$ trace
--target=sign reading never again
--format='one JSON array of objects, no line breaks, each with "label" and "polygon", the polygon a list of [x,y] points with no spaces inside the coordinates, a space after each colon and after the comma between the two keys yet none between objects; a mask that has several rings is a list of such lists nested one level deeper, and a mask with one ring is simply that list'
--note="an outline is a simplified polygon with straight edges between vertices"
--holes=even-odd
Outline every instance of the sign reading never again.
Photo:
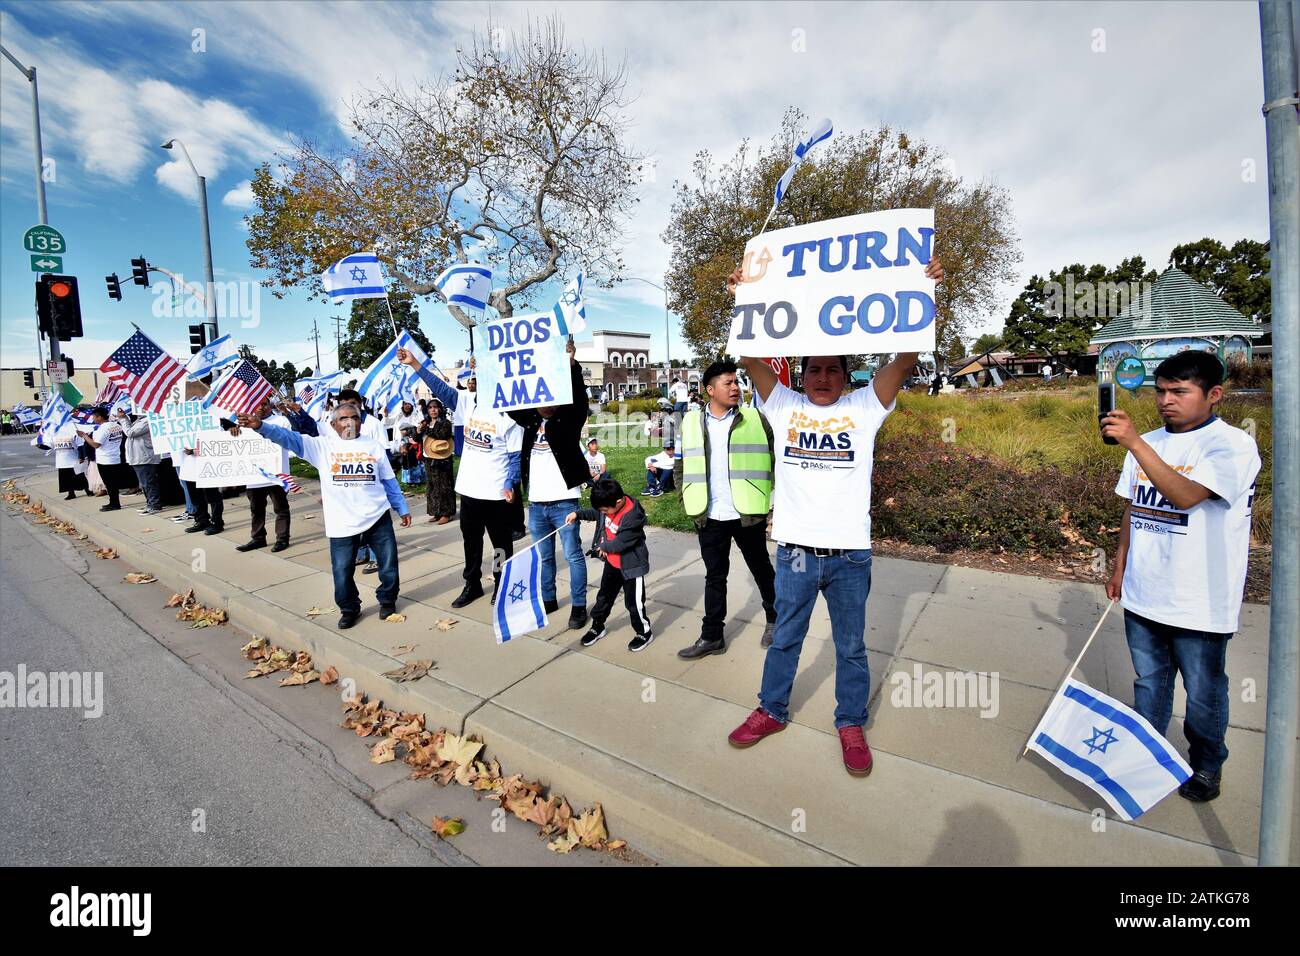
[{"label": "sign reading never again", "polygon": [[476,362],[479,400],[489,402],[492,410],[501,412],[553,405],[565,405],[573,402],[572,383],[564,338],[558,332],[552,312],[495,319],[479,327],[486,337],[486,350]]},{"label": "sign reading never again", "polygon": [[761,357],[932,351],[935,344],[934,282],[923,274],[932,254],[934,233],[932,209],[896,209],[801,225],[758,235],[747,243],[742,267],[744,278],[737,289],[728,349],[734,355]]},{"label": "sign reading never again", "polygon": [[281,447],[247,429],[243,429],[238,437],[233,437],[220,428],[213,431],[200,431],[194,437],[196,455],[183,455],[180,476],[182,480],[192,481],[200,488],[223,487],[264,484],[267,478],[258,471],[259,467],[274,475],[282,471],[283,453]]}]

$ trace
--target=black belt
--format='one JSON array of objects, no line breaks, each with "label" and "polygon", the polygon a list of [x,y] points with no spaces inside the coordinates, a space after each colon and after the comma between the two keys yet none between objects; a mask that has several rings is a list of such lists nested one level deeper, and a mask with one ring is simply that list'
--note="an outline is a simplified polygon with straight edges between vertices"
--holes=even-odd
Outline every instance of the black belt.
[{"label": "black belt", "polygon": [[804,546],[792,543],[778,542],[782,546],[807,552],[819,557],[828,557],[841,556],[854,549],[822,548]]}]

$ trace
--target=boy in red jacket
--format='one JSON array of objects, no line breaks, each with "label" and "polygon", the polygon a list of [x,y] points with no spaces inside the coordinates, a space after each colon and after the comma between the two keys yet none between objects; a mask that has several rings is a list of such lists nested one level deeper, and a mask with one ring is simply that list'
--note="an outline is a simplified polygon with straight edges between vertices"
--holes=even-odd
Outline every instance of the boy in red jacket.
[{"label": "boy in red jacket", "polygon": [[598,545],[599,554],[606,562],[597,597],[591,612],[592,627],[581,639],[582,646],[589,647],[608,634],[605,623],[621,587],[635,634],[627,648],[633,652],[641,651],[653,641],[645,606],[645,578],[649,570],[649,559],[645,533],[646,515],[640,503],[625,494],[619,483],[611,478],[602,478],[593,485],[591,496],[592,509],[580,509],[566,516],[566,523],[582,520],[601,521],[601,533]]}]

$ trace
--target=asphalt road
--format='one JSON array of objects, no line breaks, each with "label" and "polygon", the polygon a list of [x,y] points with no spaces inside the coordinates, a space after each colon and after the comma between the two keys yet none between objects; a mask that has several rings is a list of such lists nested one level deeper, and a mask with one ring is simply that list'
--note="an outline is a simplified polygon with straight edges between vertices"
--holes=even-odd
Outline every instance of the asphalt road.
[{"label": "asphalt road", "polygon": [[[86,717],[84,708],[0,707],[0,865],[464,865],[468,864],[627,865],[589,850],[562,857],[547,850],[535,827],[502,816],[494,803],[477,801],[467,788],[408,780],[405,764],[371,765],[365,743],[339,726],[341,706],[337,687],[280,688],[272,679],[246,680],[238,648],[249,637],[232,626],[195,631],[163,607],[170,593],[159,584],[124,584],[125,561],[96,559],[92,545],[33,524],[17,505],[0,505],[0,672],[96,672],[102,675],[102,716]],[[434,815],[464,819],[467,831],[447,842],[436,839],[428,825]],[[34,448],[35,456],[6,456],[9,468],[51,467]],[[18,442],[5,438],[0,448],[9,453]]]}]

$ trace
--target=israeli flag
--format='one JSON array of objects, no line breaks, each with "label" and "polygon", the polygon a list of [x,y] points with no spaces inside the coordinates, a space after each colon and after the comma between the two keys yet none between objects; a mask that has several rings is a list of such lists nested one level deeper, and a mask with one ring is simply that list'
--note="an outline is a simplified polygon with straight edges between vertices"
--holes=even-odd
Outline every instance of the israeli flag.
[{"label": "israeli flag", "polygon": [[428,367],[430,363],[427,355],[409,332],[404,329],[393,342],[371,365],[358,385],[357,390],[367,401],[373,409],[387,411],[396,405],[403,393],[409,394],[415,378],[414,373],[396,358],[398,347],[407,349],[419,360],[422,366]]},{"label": "israeli flag", "polygon": [[348,256],[328,268],[322,275],[323,288],[337,303],[345,299],[368,298],[386,298],[386,281],[377,255],[371,251]]},{"label": "israeli flag", "polygon": [[553,308],[559,334],[565,336],[582,332],[586,329],[585,304],[583,296],[583,273],[579,272],[576,278],[568,284],[559,300]]},{"label": "israeli flag", "polygon": [[41,423],[41,414],[35,410],[20,404],[16,404],[12,410],[22,426],[31,426]]},{"label": "israeli flag", "polygon": [[493,273],[490,267],[478,264],[459,264],[446,268],[433,283],[445,296],[448,302],[472,309],[482,313],[488,304],[492,289]]},{"label": "israeli flag", "polygon": [[231,335],[227,334],[206,345],[190,359],[186,366],[189,381],[197,380],[240,360],[240,356]]},{"label": "israeli flag", "polygon": [[1135,820],[1193,775],[1190,768],[1172,746],[1140,715],[1114,699],[1072,678],[1066,681],[1030,738],[1027,746],[1059,769],[1095,790],[1123,820]]},{"label": "israeli flag", "polygon": [[778,205],[788,189],[797,169],[813,146],[832,136],[833,129],[831,119],[824,119],[802,140],[795,147],[793,162],[778,181],[775,190],[773,209]]},{"label": "israeli flag", "polygon": [[318,418],[329,395],[340,391],[343,373],[341,370],[325,375],[305,378],[295,381],[293,389],[295,399],[312,418]]},{"label": "israeli flag", "polygon": [[497,643],[502,644],[522,635],[544,628],[548,624],[541,593],[540,576],[540,555],[538,545],[534,544],[526,550],[516,554],[506,561],[502,569],[497,599],[493,615],[494,631]]}]

